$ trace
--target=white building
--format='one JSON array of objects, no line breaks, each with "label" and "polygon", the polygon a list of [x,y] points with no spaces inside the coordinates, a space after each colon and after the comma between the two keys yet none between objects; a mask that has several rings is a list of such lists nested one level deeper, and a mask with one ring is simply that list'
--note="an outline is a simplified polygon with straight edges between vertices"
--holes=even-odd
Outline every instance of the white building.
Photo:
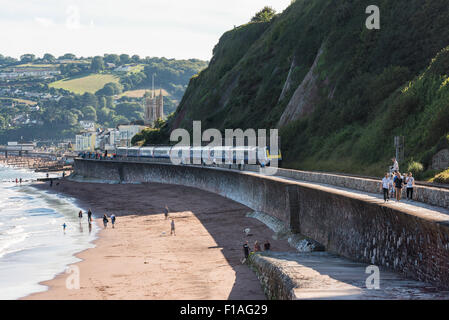
[{"label": "white building", "polygon": [[118,135],[119,130],[108,128],[97,134],[96,141],[96,148],[103,150],[114,151],[116,147],[116,138]]},{"label": "white building", "polygon": [[75,151],[91,151],[91,152],[95,151],[96,143],[96,132],[83,132],[77,135],[76,134],[75,143]]},{"label": "white building", "polygon": [[95,131],[95,121],[85,120],[83,120],[79,122],[82,128],[86,131]]},{"label": "white building", "polygon": [[115,140],[116,142],[116,146],[127,147],[127,146],[131,146],[131,141],[134,136],[138,133],[139,133],[146,128],[146,126],[138,125],[119,125],[118,130],[119,130],[118,135]]}]

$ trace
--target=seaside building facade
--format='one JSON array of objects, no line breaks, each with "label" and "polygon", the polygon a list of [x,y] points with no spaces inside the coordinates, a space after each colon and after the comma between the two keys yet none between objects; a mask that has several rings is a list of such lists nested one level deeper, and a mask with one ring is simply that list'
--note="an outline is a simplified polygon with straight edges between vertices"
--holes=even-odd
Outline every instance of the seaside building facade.
[{"label": "seaside building facade", "polygon": [[139,133],[146,128],[146,126],[138,125],[119,125],[118,128],[118,133],[116,137],[116,146],[124,147],[128,147],[132,146],[131,141],[134,136],[138,133]]},{"label": "seaside building facade", "polygon": [[96,141],[96,132],[89,131],[87,132],[83,132],[75,136],[75,151],[88,151],[92,152],[95,151]]}]

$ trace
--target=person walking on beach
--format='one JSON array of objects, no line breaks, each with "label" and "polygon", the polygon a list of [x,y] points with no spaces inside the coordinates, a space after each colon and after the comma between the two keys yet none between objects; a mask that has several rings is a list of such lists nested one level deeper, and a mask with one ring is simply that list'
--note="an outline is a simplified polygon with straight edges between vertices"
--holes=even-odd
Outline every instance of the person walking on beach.
[{"label": "person walking on beach", "polygon": [[62,223],[64,224],[62,225],[64,233],[65,233],[66,227],[67,227],[66,223]]},{"label": "person walking on beach", "polygon": [[247,240],[243,246],[243,249],[245,261],[248,257],[249,255],[249,247],[248,242]]},{"label": "person walking on beach", "polygon": [[171,224],[171,233],[169,234],[174,235],[176,236],[175,229],[175,224],[174,219],[172,219]]},{"label": "person walking on beach", "polygon": [[81,210],[80,210],[78,215],[80,223],[81,223],[83,216],[83,214]]},{"label": "person walking on beach", "polygon": [[261,248],[259,242],[256,240],[254,244],[254,252],[260,252],[261,250]]},{"label": "person walking on beach", "polygon": [[113,228],[114,228],[115,223],[116,219],[116,217],[113,213],[110,218],[111,218],[112,229]]},{"label": "person walking on beach", "polygon": [[106,214],[104,214],[103,219],[104,228],[106,229],[107,228],[107,224],[109,221]]},{"label": "person walking on beach", "polygon": [[407,199],[412,200],[413,200],[413,194],[415,182],[415,180],[411,171],[406,179],[406,189]]},{"label": "person walking on beach", "polygon": [[395,191],[396,196],[396,200],[398,203],[401,199],[401,195],[403,184],[403,180],[401,174],[398,172],[396,172],[396,175],[394,179]]},{"label": "person walking on beach", "polygon": [[267,239],[266,242],[264,244],[264,251],[269,251],[271,249],[271,245],[269,241]]},{"label": "person walking on beach", "polygon": [[169,211],[167,204],[164,209],[164,213],[165,219],[166,221],[168,219]]},{"label": "person walking on beach", "polygon": [[89,209],[87,215],[88,213],[88,223],[91,224],[92,220],[92,214],[91,209]]},{"label": "person walking on beach", "polygon": [[22,178],[19,179],[20,184],[22,184]]},{"label": "person walking on beach", "polygon": [[382,180],[382,186],[381,186],[383,193],[384,198],[384,202],[390,201],[389,200],[389,194],[391,182],[390,178],[388,173],[387,172]]}]

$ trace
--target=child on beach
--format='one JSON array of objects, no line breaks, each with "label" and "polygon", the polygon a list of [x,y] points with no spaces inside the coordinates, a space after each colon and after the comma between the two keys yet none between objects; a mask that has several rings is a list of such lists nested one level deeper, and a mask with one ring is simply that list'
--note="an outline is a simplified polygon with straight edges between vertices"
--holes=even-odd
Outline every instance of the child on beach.
[{"label": "child on beach", "polygon": [[107,228],[107,224],[109,221],[106,214],[104,214],[103,218],[104,228],[106,229]]},{"label": "child on beach", "polygon": [[113,215],[112,213],[111,218],[112,227],[113,229],[115,224],[116,218],[114,214]]}]

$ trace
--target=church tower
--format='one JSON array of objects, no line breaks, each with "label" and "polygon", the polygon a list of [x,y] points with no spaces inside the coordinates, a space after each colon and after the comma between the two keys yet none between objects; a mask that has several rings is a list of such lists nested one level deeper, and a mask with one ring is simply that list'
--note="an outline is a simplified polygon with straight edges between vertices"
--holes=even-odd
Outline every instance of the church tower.
[{"label": "church tower", "polygon": [[160,119],[165,119],[164,110],[164,104],[162,90],[161,88],[160,91],[159,96],[156,96],[154,89],[154,78],[153,81],[153,89],[151,94],[146,93],[143,100],[144,115],[144,119],[145,125],[154,126],[156,121]]}]

